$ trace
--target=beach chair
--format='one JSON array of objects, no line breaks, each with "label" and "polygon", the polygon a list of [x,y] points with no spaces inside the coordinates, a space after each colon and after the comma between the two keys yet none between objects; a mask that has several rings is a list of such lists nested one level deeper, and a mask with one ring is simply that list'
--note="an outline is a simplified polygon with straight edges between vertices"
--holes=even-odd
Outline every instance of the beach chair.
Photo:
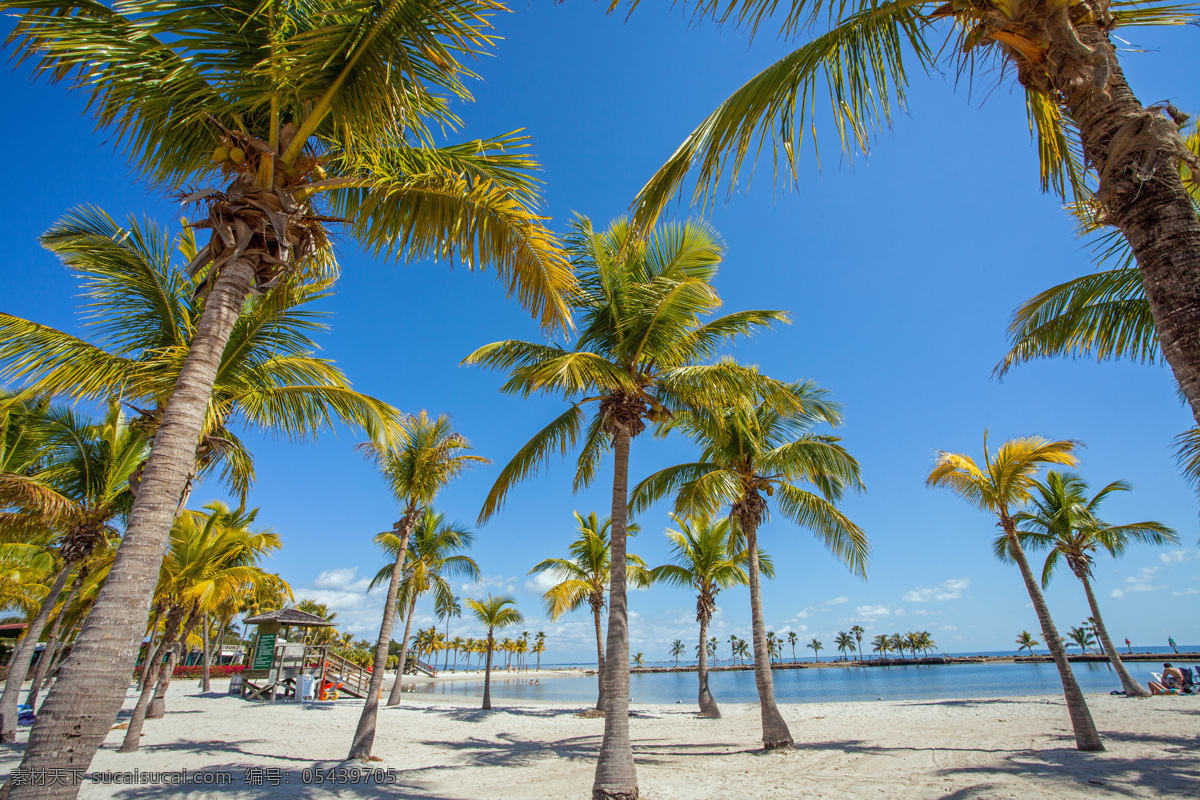
[{"label": "beach chair", "polygon": [[1200,690],[1200,676],[1198,676],[1192,671],[1197,668],[1183,666],[1179,668],[1183,678],[1184,686],[1183,690],[1185,694],[1192,694]]}]

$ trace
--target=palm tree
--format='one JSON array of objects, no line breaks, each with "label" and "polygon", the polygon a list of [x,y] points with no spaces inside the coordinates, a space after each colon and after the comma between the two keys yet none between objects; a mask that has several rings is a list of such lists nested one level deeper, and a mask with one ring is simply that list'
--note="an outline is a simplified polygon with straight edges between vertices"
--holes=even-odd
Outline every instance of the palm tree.
[{"label": "palm tree", "polygon": [[[714,512],[727,506],[747,541],[756,684],[760,701],[764,744],[767,749],[791,747],[791,735],[775,703],[759,581],[757,531],[767,513],[768,499],[778,493],[777,510],[786,518],[813,531],[826,547],[853,571],[863,576],[869,547],[864,533],[835,506],[847,488],[860,489],[859,465],[833,436],[811,433],[811,427],[821,421],[834,425],[841,423],[840,409],[826,399],[826,393],[809,382],[786,386],[793,403],[786,409],[774,402],[731,401],[718,411],[695,410],[681,411],[662,424],[663,429],[680,429],[702,449],[699,462],[668,467],[648,477],[632,491],[635,511],[666,494],[676,494],[676,513]],[[800,487],[804,482],[814,485],[816,493]]]},{"label": "palm tree", "polygon": [[[1102,549],[1114,557],[1121,555],[1135,541],[1159,545],[1176,543],[1180,540],[1174,530],[1160,522],[1148,521],[1112,526],[1099,516],[1100,507],[1109,495],[1118,491],[1130,491],[1132,487],[1121,481],[1110,483],[1089,500],[1086,496],[1089,485],[1078,475],[1051,470],[1044,482],[1034,482],[1035,492],[1028,510],[1015,515],[1019,528],[1017,536],[1022,545],[1034,550],[1049,550],[1040,581],[1043,587],[1047,586],[1057,567],[1064,560],[1083,586],[1092,615],[1089,621],[1121,681],[1126,695],[1147,697],[1150,692],[1129,674],[1107,632],[1091,585],[1093,554]],[[995,543],[996,553],[1003,560],[1009,560],[1008,541],[1001,535]]]},{"label": "palm tree", "polygon": [[636,667],[642,667],[644,662],[644,654],[638,651],[633,657],[633,662]]},{"label": "palm tree", "polygon": [[886,656],[886,655],[890,648],[890,642],[889,637],[885,634],[877,634],[872,641],[873,648],[873,652],[880,653],[881,657]]},{"label": "palm tree", "polygon": [[[411,536],[419,520],[425,519],[430,506],[442,488],[477,463],[490,463],[485,458],[467,453],[472,447],[463,436],[453,431],[449,417],[444,414],[433,420],[423,411],[404,420],[405,438],[399,447],[383,449],[372,443],[359,446],[381,472],[393,497],[403,508],[402,516],[393,526],[393,530],[375,536],[376,543],[395,553],[395,561],[388,576],[388,591],[379,635],[376,645],[370,686],[347,759],[369,760],[375,732],[378,708],[401,581]],[[403,671],[404,657],[402,653],[396,683],[398,689]],[[410,607],[417,601],[414,594],[407,599]]]},{"label": "palm tree", "polygon": [[1029,501],[1037,472],[1043,465],[1074,465],[1077,460],[1074,454],[1077,443],[1072,441],[1051,441],[1036,436],[1008,440],[993,454],[988,450],[986,433],[984,439],[984,467],[980,468],[968,455],[939,452],[934,466],[926,480],[926,486],[949,488],[979,509],[996,514],[1007,542],[1007,555],[1017,563],[1041,626],[1042,634],[1058,668],[1078,748],[1085,751],[1100,751],[1104,749],[1085,699],[1072,672],[1059,636],[1037,582],[1030,568],[1018,536],[1015,515],[1020,506]]},{"label": "palm tree", "polygon": [[739,638],[737,644],[736,654],[743,664],[745,659],[749,657],[748,643],[743,639]]},{"label": "palm tree", "polygon": [[676,639],[672,643],[669,655],[675,659],[675,667],[678,668],[679,657],[683,655],[686,651],[685,645],[682,640]]},{"label": "palm tree", "polygon": [[534,653],[537,657],[535,669],[540,672],[540,663],[541,655],[545,650],[545,632],[538,632],[533,646],[531,647],[530,652]]},{"label": "palm tree", "polygon": [[162,564],[155,593],[156,604],[167,610],[164,630],[158,652],[168,652],[165,661],[158,656],[146,662],[144,669],[157,668],[157,675],[151,674],[133,710],[120,752],[137,752],[145,719],[162,717],[165,712],[165,697],[176,665],[193,627],[201,621],[203,615],[229,598],[252,592],[258,582],[272,583],[271,576],[258,566],[260,559],[283,546],[282,540],[274,530],[253,528],[258,510],[231,509],[223,503],[214,501],[206,506],[207,513],[188,511],[178,517]]},{"label": "palm tree", "polygon": [[[697,591],[696,618],[700,625],[699,638],[701,643],[708,639],[708,626],[716,609],[716,597],[722,589],[749,583],[745,567],[749,559],[740,536],[735,533],[733,520],[729,517],[715,518],[710,516],[682,517],[670,515],[680,530],[669,530],[666,534],[672,546],[672,563],[658,567],[651,571],[652,580]],[[699,685],[698,698],[700,717],[720,718],[719,708],[708,687],[708,667],[705,648],[701,652],[698,668]],[[773,566],[766,554],[759,553],[765,574],[773,575]]]},{"label": "palm tree", "polygon": [[[557,583],[543,594],[543,602],[551,621],[558,619],[562,614],[582,608],[585,603],[589,606],[593,616],[598,662],[598,689],[597,710],[605,710],[605,652],[601,620],[601,612],[605,605],[605,592],[611,584],[611,518],[607,517],[601,521],[593,511],[586,518],[575,512],[577,538],[569,545],[569,559],[552,558],[543,560],[529,570],[529,575],[548,572]],[[636,554],[626,553],[626,579],[638,586],[649,586],[650,574],[645,562]],[[636,535],[639,529],[635,522],[626,525],[627,535]]]},{"label": "palm tree", "polygon": [[[459,121],[448,109],[452,98],[469,99],[463,80],[474,75],[458,61],[490,47],[491,2],[437,0],[399,12],[397,3],[287,6],[276,0],[244,5],[149,0],[127,14],[99,5],[83,10],[72,0],[26,7],[12,51],[50,80],[65,80],[88,96],[99,123],[124,146],[135,172],[169,191],[209,184],[184,198],[203,205],[197,225],[214,231],[188,268],[207,271],[205,310],[155,439],[118,559],[66,666],[46,702],[48,720],[32,738],[23,763],[36,770],[86,765],[111,726],[131,667],[135,640],[148,614],[156,569],[203,430],[209,396],[232,327],[250,291],[268,291],[287,270],[329,270],[327,221],[344,218],[348,233],[376,253],[413,260],[429,255],[494,266],[502,279],[548,328],[565,324],[571,279],[561,252],[534,210],[536,199],[521,141],[512,137],[432,148],[434,129],[454,130]],[[74,787],[49,790],[65,798]]]},{"label": "palm tree", "polygon": [[768,661],[773,656],[777,649],[778,643],[776,635],[773,631],[767,631],[766,638],[768,649]]},{"label": "palm tree", "polygon": [[[436,604],[443,608],[454,595],[446,576],[458,576],[473,580],[480,578],[479,566],[473,559],[456,551],[471,547],[475,534],[465,526],[447,522],[444,514],[425,507],[412,529],[398,592],[399,596],[397,611],[404,614],[406,620],[399,658],[401,664],[405,663],[416,603],[427,591],[434,591]],[[388,554],[392,562],[382,567],[372,580],[371,587],[391,580],[401,543],[400,538],[393,532],[382,532],[375,537],[376,544]],[[435,642],[436,628],[418,632],[418,659],[431,650]],[[395,706],[400,700],[403,671],[399,670],[386,704]]]},{"label": "palm tree", "polygon": [[[47,465],[40,479],[44,487],[55,492],[54,538],[57,574],[11,659],[3,694],[0,698],[0,741],[14,742],[18,700],[35,648],[71,574],[77,572],[74,592],[86,577],[87,565],[92,556],[116,543],[117,531],[114,523],[127,518],[133,498],[128,482],[149,449],[145,437],[130,424],[117,402],[110,402],[103,420],[97,424],[80,417],[70,409],[44,405],[26,412],[40,415],[35,424],[46,432],[44,456]],[[6,515],[3,525],[18,531],[42,523],[45,506],[40,503]]]},{"label": "palm tree", "polygon": [[1030,655],[1033,655],[1033,648],[1040,644],[1031,633],[1023,630],[1016,640],[1016,642],[1019,646],[1017,651],[1019,654],[1022,649],[1027,649]]},{"label": "palm tree", "polygon": [[[513,484],[540,470],[555,449],[564,454],[583,436],[574,485],[576,489],[591,484],[604,451],[611,447],[614,455],[609,622],[604,673],[606,722],[593,789],[594,799],[636,796],[636,776],[628,730],[629,659],[626,584],[626,533],[630,441],[645,429],[645,419],[660,420],[687,406],[715,406],[765,384],[755,372],[729,362],[705,364],[725,341],[786,318],[780,311],[745,311],[702,323],[721,303],[712,283],[724,250],[714,232],[700,223],[659,227],[648,239],[630,238],[628,224],[620,220],[599,234],[588,219],[579,218],[568,248],[577,267],[581,291],[572,297],[572,307],[580,316],[580,331],[573,348],[512,340],[485,345],[464,361],[511,372],[502,390],[524,396],[537,392],[561,394],[574,401],[565,412],[536,434],[501,472],[485,502],[480,521],[496,513]],[[595,412],[584,432],[585,406],[595,402]]]},{"label": "palm tree", "polygon": [[[448,594],[440,594],[435,597],[435,616],[444,620],[446,624],[445,639],[449,643],[449,623],[451,618],[461,618],[463,608],[452,592]],[[443,671],[447,670],[449,663],[449,646],[447,650],[446,660],[443,666]]]},{"label": "palm tree", "polygon": [[[784,37],[811,30],[814,37],[741,86],[694,129],[638,194],[634,228],[647,230],[678,191],[694,166],[698,172],[694,200],[703,207],[722,181],[736,187],[748,153],[768,152],[784,157],[791,177],[798,180],[798,158],[805,134],[814,132],[818,93],[828,93],[832,120],[845,152],[867,152],[872,134],[889,123],[894,109],[903,107],[912,63],[933,72],[940,54],[953,54],[959,74],[972,74],[976,59],[993,57],[1023,88],[1030,119],[1037,129],[1042,188],[1089,206],[1092,215],[1119,230],[1134,256],[1167,360],[1200,423],[1200,340],[1192,334],[1200,328],[1200,221],[1176,164],[1190,156],[1179,130],[1186,116],[1171,108],[1143,107],[1126,81],[1108,32],[1120,24],[1196,24],[1197,10],[1154,0],[1099,7],[1033,3],[1013,4],[1000,0],[945,5],[941,0],[861,0],[833,7],[816,0],[791,0],[778,15]],[[778,8],[775,0],[738,0],[732,3],[702,2],[700,8],[755,30]]]},{"label": "palm tree", "polygon": [[845,656],[846,651],[853,652],[855,648],[855,640],[853,635],[847,632],[838,632],[835,642],[837,649]]},{"label": "palm tree", "polygon": [[819,653],[820,649],[823,649],[823,642],[814,637],[806,646],[814,651],[815,660],[819,661]]},{"label": "palm tree", "polygon": [[1088,653],[1088,648],[1095,645],[1095,639],[1090,629],[1086,626],[1075,627],[1069,628],[1066,646],[1076,646],[1080,647],[1083,654]]},{"label": "palm tree", "polygon": [[485,601],[468,598],[466,602],[472,614],[488,630],[485,646],[486,660],[485,683],[482,710],[491,710],[490,679],[492,664],[492,655],[495,643],[494,636],[495,630],[523,622],[523,617],[515,606],[515,600],[508,597],[493,597],[490,593]]},{"label": "palm tree", "polygon": [[898,633],[895,633],[889,636],[889,646],[892,651],[898,652],[901,658],[903,658],[905,644],[902,635]]},{"label": "palm tree", "polygon": [[[167,234],[152,223],[132,220],[123,228],[99,208],[81,207],[67,214],[42,236],[43,245],[60,257],[84,284],[89,301],[84,326],[97,334],[92,342],[12,315],[0,314],[0,360],[10,365],[10,372],[49,393],[100,401],[117,396],[140,412],[135,426],[149,441],[154,439],[205,307],[197,293],[201,281],[188,275],[183,268],[196,254],[196,241],[188,228],[169,247]],[[243,500],[254,480],[253,456],[232,429],[235,424],[298,438],[314,435],[334,418],[364,429],[373,439],[386,435],[400,415],[385,403],[353,391],[341,371],[329,361],[312,357],[318,346],[309,334],[326,328],[308,305],[327,296],[333,278],[313,279],[291,274],[268,296],[250,298],[235,323],[218,369],[200,442],[179,506],[184,508],[193,482],[219,471],[224,482]],[[139,489],[140,472],[131,483],[135,492]],[[173,250],[182,264],[172,263]]]},{"label": "palm tree", "polygon": [[854,637],[857,645],[859,660],[862,661],[862,654],[861,645],[863,636],[865,632],[863,628],[857,624],[851,627],[850,632]]},{"label": "palm tree", "polygon": [[793,664],[797,661],[795,650],[796,644],[798,640],[798,635],[795,631],[791,631],[787,634],[787,638],[793,652]]}]

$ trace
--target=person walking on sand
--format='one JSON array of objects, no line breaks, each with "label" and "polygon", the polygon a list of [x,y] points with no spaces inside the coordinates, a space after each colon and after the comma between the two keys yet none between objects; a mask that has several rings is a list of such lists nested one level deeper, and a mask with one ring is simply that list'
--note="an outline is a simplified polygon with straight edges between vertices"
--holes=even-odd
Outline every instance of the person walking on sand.
[{"label": "person walking on sand", "polygon": [[1176,655],[1178,655],[1178,650],[1175,641],[1172,637],[1168,637],[1168,643]]}]

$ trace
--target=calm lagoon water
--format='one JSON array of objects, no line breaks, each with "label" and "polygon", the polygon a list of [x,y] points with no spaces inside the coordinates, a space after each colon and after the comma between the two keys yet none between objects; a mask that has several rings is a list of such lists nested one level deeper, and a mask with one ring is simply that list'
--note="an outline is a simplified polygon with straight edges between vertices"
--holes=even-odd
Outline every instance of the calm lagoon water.
[{"label": "calm lagoon water", "polygon": [[[966,664],[775,670],[774,684],[777,703],[888,700],[921,700],[1056,694],[1063,690],[1054,663],[990,663]],[[582,677],[550,678],[530,687],[526,680],[495,676],[492,682],[492,698],[580,703],[594,702],[597,688],[596,675]],[[683,704],[695,702],[697,681],[695,672],[687,673],[636,673],[631,675],[631,698],[634,703]],[[752,670],[710,673],[710,688],[719,703],[753,703],[758,701]],[[1084,693],[1107,692],[1121,688],[1119,679],[1106,661],[1071,664]],[[423,693],[482,696],[483,679],[476,681],[455,681],[413,688]],[[1133,662],[1128,665],[1136,680],[1149,681],[1149,671],[1162,668],[1155,662]]]}]

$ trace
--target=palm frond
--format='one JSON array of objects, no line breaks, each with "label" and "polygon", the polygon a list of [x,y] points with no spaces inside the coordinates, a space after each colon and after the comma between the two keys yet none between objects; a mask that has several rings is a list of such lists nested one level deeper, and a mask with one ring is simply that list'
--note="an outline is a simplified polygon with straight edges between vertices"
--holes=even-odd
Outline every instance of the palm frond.
[{"label": "palm frond", "polygon": [[556,450],[565,457],[578,438],[583,412],[579,405],[573,405],[528,441],[500,472],[485,501],[479,515],[480,525],[497,512],[512,486],[537,472],[544,467],[548,458]]},{"label": "palm frond", "polygon": [[773,64],[734,93],[700,124],[636,196],[633,228],[645,233],[679,190],[689,170],[699,169],[693,203],[707,205],[717,184],[727,180],[731,193],[747,156],[757,156],[769,142],[775,157],[782,156],[790,176],[798,177],[797,159],[806,132],[813,129],[820,84],[828,90],[831,116],[844,152],[851,155],[855,148],[868,148],[872,133],[888,125],[895,110],[904,108],[908,79],[903,53],[907,47],[922,68],[931,68],[935,57],[924,40],[924,18],[919,10],[928,0],[901,0],[897,2],[863,2],[855,4],[855,11],[829,30]]}]

